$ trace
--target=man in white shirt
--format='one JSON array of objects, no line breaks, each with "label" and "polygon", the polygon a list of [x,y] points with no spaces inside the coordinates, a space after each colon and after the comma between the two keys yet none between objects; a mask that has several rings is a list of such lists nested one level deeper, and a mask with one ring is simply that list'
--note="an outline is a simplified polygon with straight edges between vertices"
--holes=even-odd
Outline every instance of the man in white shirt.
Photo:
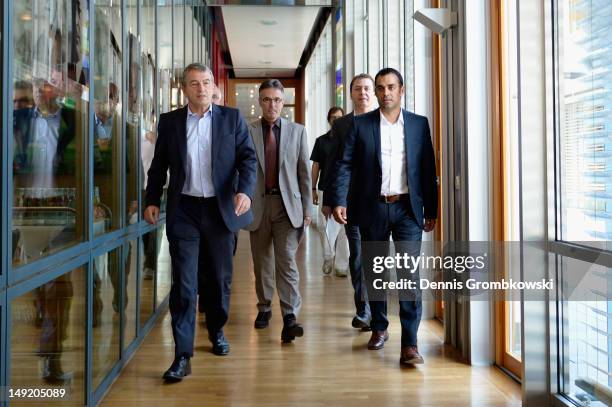
[{"label": "man in white shirt", "polygon": [[[334,205],[334,218],[343,225],[348,222],[359,226],[362,240],[362,264],[368,287],[368,297],[372,314],[371,326],[372,335],[367,347],[372,350],[382,349],[389,338],[387,312],[386,293],[373,287],[372,281],[380,276],[371,273],[374,255],[388,256],[389,237],[393,237],[396,253],[406,252],[412,256],[419,256],[422,231],[428,232],[434,229],[437,215],[437,183],[434,153],[427,118],[406,111],[401,108],[401,101],[404,94],[403,78],[397,70],[385,67],[375,76],[375,92],[380,108],[354,118],[354,123],[347,136],[342,158],[337,165],[337,171],[331,185],[332,201]],[[401,351],[400,362],[404,364],[424,363],[417,347],[417,333],[421,315],[421,299],[418,290],[400,294],[400,318],[402,326]],[[398,278],[418,279],[418,270],[403,276],[398,269]],[[348,189],[352,180],[355,186]]]},{"label": "man in white shirt", "polygon": [[[144,219],[154,225],[159,219],[162,192],[169,172],[166,224],[172,267],[172,283],[169,303],[175,347],[175,360],[162,377],[169,382],[179,381],[191,373],[190,359],[194,352],[195,318],[198,272],[205,274],[205,309],[207,330],[213,353],[220,356],[229,354],[230,347],[222,329],[228,319],[233,263],[232,255],[235,243],[235,232],[251,223],[253,218],[250,206],[255,187],[257,159],[245,122],[237,109],[211,104],[214,82],[212,70],[198,63],[187,65],[183,74],[182,86],[189,103],[185,107],[160,115],[154,156],[148,172]],[[198,262],[207,265],[199,269]]]}]

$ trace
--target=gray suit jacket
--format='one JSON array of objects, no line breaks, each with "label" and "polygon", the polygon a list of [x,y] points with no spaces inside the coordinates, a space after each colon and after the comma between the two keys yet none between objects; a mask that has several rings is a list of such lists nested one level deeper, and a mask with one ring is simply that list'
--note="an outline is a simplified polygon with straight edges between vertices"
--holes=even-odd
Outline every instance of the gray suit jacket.
[{"label": "gray suit jacket", "polygon": [[[283,202],[288,216],[293,227],[298,228],[303,226],[303,217],[311,216],[311,205],[312,199],[309,151],[306,131],[304,126],[281,118],[281,129],[279,147],[279,185]],[[254,231],[259,228],[263,213],[265,197],[264,175],[265,167],[265,152],[261,121],[257,120],[249,125],[249,131],[256,149],[258,163],[257,170],[257,181],[251,207],[253,212],[254,220],[245,230]]]}]

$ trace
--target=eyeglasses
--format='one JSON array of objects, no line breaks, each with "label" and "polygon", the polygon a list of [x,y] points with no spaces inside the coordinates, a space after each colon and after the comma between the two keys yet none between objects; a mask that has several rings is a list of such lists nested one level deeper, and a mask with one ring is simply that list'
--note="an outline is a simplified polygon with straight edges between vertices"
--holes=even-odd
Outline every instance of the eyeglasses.
[{"label": "eyeglasses", "polygon": [[281,98],[274,98],[264,97],[260,100],[264,103],[269,104],[273,103],[275,104],[279,104],[283,102],[283,99]]}]

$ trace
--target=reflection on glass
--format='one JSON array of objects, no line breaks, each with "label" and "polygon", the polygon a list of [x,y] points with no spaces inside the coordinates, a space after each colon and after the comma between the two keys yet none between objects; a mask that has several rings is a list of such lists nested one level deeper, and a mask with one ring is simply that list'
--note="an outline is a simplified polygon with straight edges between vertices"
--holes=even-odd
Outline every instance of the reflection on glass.
[{"label": "reflection on glass", "polygon": [[284,90],[284,104],[287,105],[294,105],[295,103],[296,93],[296,89],[292,87],[291,88],[285,87]]},{"label": "reflection on glass", "polygon": [[[595,241],[612,241],[612,172],[610,168],[610,153],[612,149],[612,140],[609,136],[612,82],[612,72],[609,68],[611,47],[609,37],[611,32],[612,8],[608,2],[595,2],[583,0],[559,0],[556,18],[559,43],[557,59],[558,67],[558,131],[560,176],[558,187],[560,191],[559,210],[561,239],[596,246]],[[589,271],[603,277],[593,292],[593,301],[567,301],[563,305],[563,391],[575,400],[588,400],[591,406],[605,405],[600,394],[612,395],[612,378],[610,374],[612,363],[612,302],[610,298],[610,270],[593,264]],[[565,258],[561,264],[562,277],[568,281],[574,268]]]},{"label": "reflection on glass", "polygon": [[507,349],[516,359],[520,360],[522,359],[521,346],[521,326],[520,301],[512,301],[507,304],[508,310],[507,328],[509,334],[507,339],[508,341]]},{"label": "reflection on glass", "polygon": [[295,107],[290,107],[284,106],[281,112],[281,116],[290,121],[295,121]]},{"label": "reflection on glass", "polygon": [[115,363],[119,358],[119,342],[121,287],[120,272],[120,257],[119,248],[94,258],[93,277],[93,358],[93,377],[94,389],[98,386]]},{"label": "reflection on glass", "polygon": [[171,110],[173,110],[183,106],[183,100],[182,92],[180,87],[182,71],[185,65],[184,60],[184,7],[175,8],[174,15],[173,30],[174,30],[172,39],[173,47],[173,52],[174,58],[172,68],[172,95]]},{"label": "reflection on glass", "polygon": [[95,21],[94,42],[96,51],[94,65],[94,143],[94,183],[95,187],[93,203],[94,223],[94,236],[119,228],[120,194],[116,193],[120,187],[119,158],[117,154],[121,146],[120,132],[121,116],[121,75],[122,71],[121,32],[116,27],[121,27],[121,7],[119,2],[104,4],[96,3],[96,16]]},{"label": "reflection on glass", "polygon": [[335,106],[343,106],[344,93],[343,76],[344,76],[343,65],[344,44],[343,37],[343,27],[342,8],[340,7],[336,9],[335,18],[336,43],[335,74],[336,81],[335,84]]},{"label": "reflection on glass", "polygon": [[261,111],[258,100],[259,95],[258,91],[260,82],[254,82],[250,83],[244,83],[236,84],[235,89],[235,98],[236,104],[235,106],[241,113],[248,124],[261,118]]},{"label": "reflection on glass", "polygon": [[[156,2],[153,0],[144,0],[141,4],[141,15],[143,19],[143,24],[141,27],[143,41],[141,53],[142,69],[142,82],[143,108],[140,123],[140,135],[139,133],[141,154],[139,162],[142,164],[139,167],[141,173],[140,182],[140,190],[144,198],[144,192],[147,184],[148,178],[147,174],[153,158],[156,139],[157,102],[156,96],[160,91],[157,85],[156,77],[157,63],[157,57],[155,53],[155,29],[156,25],[155,12],[155,6]],[[160,211],[165,212],[165,199],[166,193],[162,197],[162,203],[160,207]]]},{"label": "reflection on glass", "polygon": [[607,2],[600,2],[601,6],[595,6],[593,2],[584,0],[565,0],[559,5],[561,14],[558,18],[560,39],[559,72],[559,124],[561,177],[559,185],[561,190],[561,234],[563,240],[578,241],[612,241],[612,173],[610,165],[610,153],[612,149],[612,140],[609,136],[611,100],[608,96],[612,90],[612,72],[608,69],[612,47],[608,40],[611,31],[612,9]]},{"label": "reflection on glass", "polygon": [[85,168],[87,131],[88,93],[86,57],[88,53],[87,44],[83,37],[89,20],[86,7],[78,0],[60,0],[50,3],[45,0],[15,1],[13,16],[14,53],[13,68],[15,97],[13,102],[13,174],[14,186],[13,217],[13,265],[24,264],[82,240],[84,220],[82,178]]},{"label": "reflection on glass", "polygon": [[140,273],[140,323],[141,327],[145,325],[153,314],[154,308],[154,288],[157,265],[158,241],[159,230],[156,229],[144,235],[139,240],[141,247],[141,257],[143,266]]},{"label": "reflection on glass", "polygon": [[[86,267],[81,267],[61,276],[11,301],[11,362],[10,383],[13,388],[24,387],[34,387],[41,388],[62,387],[68,389],[71,396],[69,400],[45,401],[45,405],[69,405],[82,406],[84,402],[84,364],[86,305]],[[10,405],[20,405],[19,401],[12,400]]]},{"label": "reflection on glass", "polygon": [[138,197],[140,192],[138,181],[139,166],[138,145],[140,141],[140,118],[142,110],[141,82],[141,71],[140,48],[139,36],[137,34],[138,23],[137,14],[137,0],[128,0],[126,5],[127,9],[128,33],[128,64],[127,87],[128,91],[127,102],[127,115],[125,123],[126,163],[126,198],[127,220],[128,225],[137,223],[139,219]]},{"label": "reflection on glass", "polygon": [[128,347],[136,336],[136,315],[137,311],[136,307],[137,289],[137,279],[139,266],[137,253],[138,249],[138,240],[133,240],[124,246],[125,278],[126,283],[124,305],[124,327],[123,336],[124,348]]},{"label": "reflection on glass", "polygon": [[165,225],[160,228],[158,233],[160,237],[159,242],[160,249],[157,258],[156,300],[156,304],[159,304],[169,295],[171,283],[171,264],[169,250],[168,239],[166,238]]},{"label": "reflection on glass", "polygon": [[[588,271],[588,277],[583,278],[588,281],[589,291],[583,300],[570,300],[562,302],[563,334],[563,392],[576,400],[590,400],[590,406],[597,407],[607,405],[601,395],[612,394],[612,378],[610,374],[612,363],[612,332],[611,328],[612,312],[612,301],[609,301],[610,295],[610,286],[609,277],[612,273],[612,269],[586,263],[573,259],[562,259],[560,264],[563,274],[567,275],[574,270],[583,268]],[[572,277],[566,277],[569,281]]]},{"label": "reflection on glass", "polygon": [[185,66],[195,61],[194,56],[194,27],[195,17],[194,17],[192,5],[196,1],[192,0],[185,0],[185,4],[189,5],[188,7],[184,7],[185,15],[184,28],[185,26],[185,38],[184,45],[185,49],[184,54],[184,60]]}]

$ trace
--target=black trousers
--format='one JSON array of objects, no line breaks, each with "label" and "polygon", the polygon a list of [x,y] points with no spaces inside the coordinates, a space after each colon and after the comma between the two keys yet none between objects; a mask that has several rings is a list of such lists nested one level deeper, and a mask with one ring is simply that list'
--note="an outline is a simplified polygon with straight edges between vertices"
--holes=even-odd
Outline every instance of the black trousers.
[{"label": "black trousers", "polygon": [[206,282],[202,295],[208,333],[211,340],[217,337],[228,319],[233,263],[232,256],[235,244],[234,233],[227,229],[219,210],[216,198],[199,199],[187,197],[183,195],[178,205],[172,222],[166,226],[172,264],[172,283],[169,302],[175,346],[175,356],[193,357],[196,306],[198,290],[198,268]]}]

